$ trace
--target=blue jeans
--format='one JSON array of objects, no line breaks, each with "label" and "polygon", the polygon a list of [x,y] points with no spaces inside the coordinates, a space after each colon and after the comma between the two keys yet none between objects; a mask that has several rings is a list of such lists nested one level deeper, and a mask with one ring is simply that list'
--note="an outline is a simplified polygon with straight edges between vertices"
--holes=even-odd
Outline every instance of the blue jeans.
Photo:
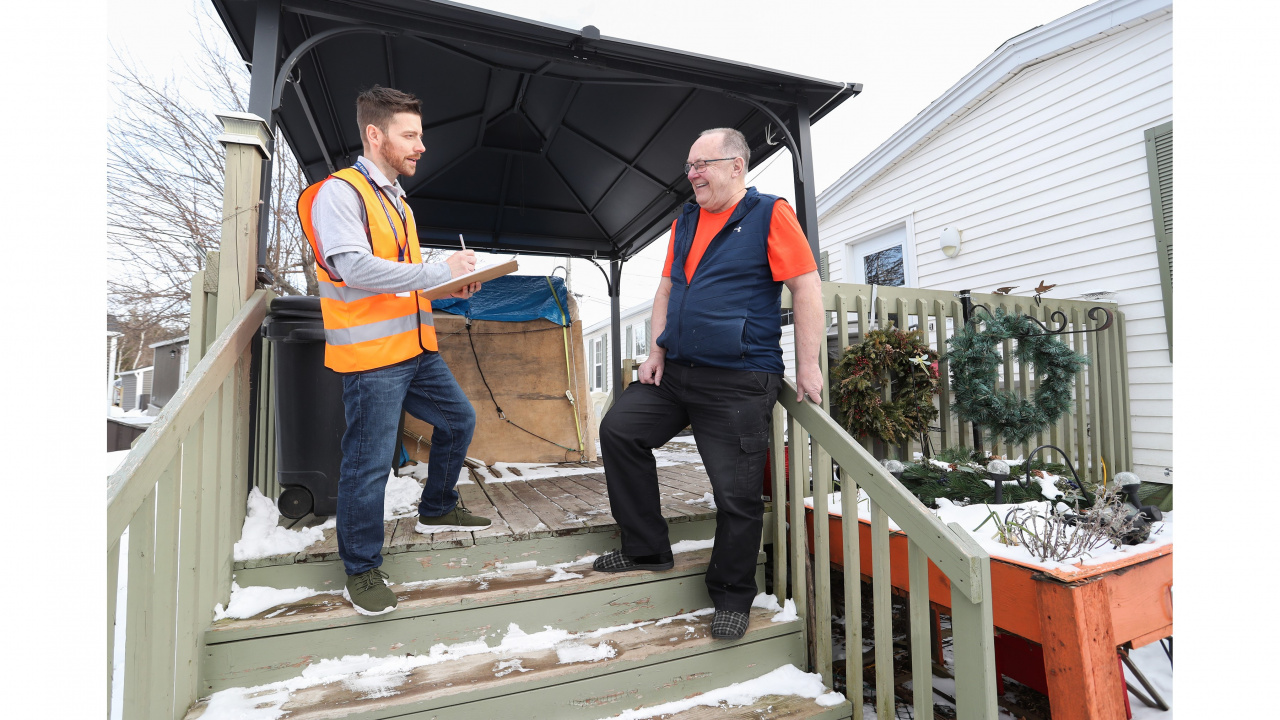
[{"label": "blue jeans", "polygon": [[430,517],[443,515],[454,509],[458,498],[455,488],[475,427],[475,411],[439,354],[427,352],[407,361],[385,368],[343,376],[346,429],[342,439],[342,458],[337,507],[337,536],[339,553],[348,576],[362,573],[382,565],[381,551],[384,539],[384,497],[394,451],[398,446],[397,429],[403,411],[433,426],[427,478],[419,506],[419,514]]}]

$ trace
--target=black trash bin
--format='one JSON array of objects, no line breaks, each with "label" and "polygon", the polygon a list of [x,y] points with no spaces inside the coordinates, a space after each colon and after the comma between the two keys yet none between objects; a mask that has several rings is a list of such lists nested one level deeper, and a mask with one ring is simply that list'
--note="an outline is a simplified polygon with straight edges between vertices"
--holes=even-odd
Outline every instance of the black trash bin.
[{"label": "black trash bin", "polygon": [[282,515],[293,520],[312,512],[319,517],[336,514],[342,436],[346,427],[345,423],[341,376],[324,366],[324,335],[319,298],[310,296],[286,296],[273,299],[264,324],[264,336],[273,342],[277,475],[281,490],[278,506]]},{"label": "black trash bin", "polygon": [[[273,299],[264,324],[264,336],[274,343],[275,355],[273,384],[276,402],[276,442],[277,473],[281,491],[277,504],[282,515],[292,520],[310,513],[322,517],[336,514],[341,454],[341,440],[346,428],[341,376],[324,366],[324,331],[319,298],[312,296],[285,296]],[[401,414],[395,447],[389,465],[389,473],[398,467],[405,418]]]}]

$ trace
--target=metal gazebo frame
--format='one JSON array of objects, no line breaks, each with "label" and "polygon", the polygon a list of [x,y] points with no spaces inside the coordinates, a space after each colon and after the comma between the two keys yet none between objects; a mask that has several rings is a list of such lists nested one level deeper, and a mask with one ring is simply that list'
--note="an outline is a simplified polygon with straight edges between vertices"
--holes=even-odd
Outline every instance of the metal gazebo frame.
[{"label": "metal gazebo frame", "polygon": [[[825,81],[604,36],[592,25],[576,31],[440,0],[212,0],[241,57],[252,66],[249,112],[281,130],[311,182],[353,162],[361,147],[352,101],[357,93],[376,83],[411,91],[423,99],[424,153],[417,176],[404,183],[423,247],[455,247],[459,232],[475,250],[608,259],[613,387],[621,387],[620,290],[622,264],[646,246],[693,196],[680,167],[697,132],[708,127],[735,126],[747,137],[755,167],[783,148],[791,150],[797,216],[817,257],[818,236],[810,125],[862,90],[861,84]],[[264,168],[262,198],[269,199],[270,161]],[[259,230],[259,265],[265,256],[267,233]]]}]

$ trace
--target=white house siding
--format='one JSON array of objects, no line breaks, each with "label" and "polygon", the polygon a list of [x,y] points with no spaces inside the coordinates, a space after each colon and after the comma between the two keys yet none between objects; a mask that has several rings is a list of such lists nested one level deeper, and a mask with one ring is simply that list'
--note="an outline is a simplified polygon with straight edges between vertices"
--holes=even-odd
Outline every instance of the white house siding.
[{"label": "white house siding", "polygon": [[[970,289],[987,292],[1002,285],[1017,285],[1016,294],[1029,293],[1041,280],[1057,286],[1047,295],[1071,299],[1089,291],[1110,290],[1126,317],[1135,471],[1145,479],[1170,482],[1172,462],[1172,366],[1169,360],[1143,131],[1172,119],[1172,15],[1164,14],[1124,27],[1022,70],[820,219],[820,246],[829,252],[832,279],[846,278],[845,247],[852,241],[898,222],[906,222],[920,287],[932,289]],[[939,232],[949,224],[962,230],[961,254],[948,260],[938,247]]]}]

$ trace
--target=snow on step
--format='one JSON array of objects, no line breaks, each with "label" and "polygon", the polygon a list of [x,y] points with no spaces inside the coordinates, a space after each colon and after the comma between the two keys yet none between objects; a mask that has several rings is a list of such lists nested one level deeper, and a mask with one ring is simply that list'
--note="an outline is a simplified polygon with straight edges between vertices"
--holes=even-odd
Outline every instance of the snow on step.
[{"label": "snow on step", "polygon": [[709,691],[689,698],[648,707],[635,708],[602,720],[645,720],[651,718],[660,718],[674,720],[690,720],[703,717],[734,718],[806,717],[845,702],[845,695],[824,687],[820,674],[804,672],[787,663],[760,677]]},{"label": "snow on step", "polygon": [[[713,608],[705,608],[691,613],[582,632],[545,627],[541,632],[527,633],[515,623],[476,640],[449,645],[437,644],[426,654],[376,657],[353,655],[313,662],[296,678],[253,687],[224,689],[194,704],[186,717],[204,720],[273,720],[287,715],[291,720],[330,718],[445,697],[459,693],[478,691],[508,682],[568,676],[583,664],[607,664],[624,659],[636,661],[678,648],[711,647],[710,626]],[[748,636],[774,623],[795,620],[794,606],[789,602],[780,609],[774,596],[760,595],[752,611]],[[487,644],[485,638],[502,636],[494,647]]]},{"label": "snow on step", "polygon": [[[456,605],[464,597],[509,595],[571,580],[584,580],[583,585],[610,582],[621,576],[642,572],[608,574],[596,573],[590,568],[597,555],[587,555],[570,562],[544,566],[532,561],[513,563],[497,563],[493,571],[464,576],[398,583],[391,586],[399,601],[398,611],[440,605]],[[341,598],[341,590],[320,590],[304,587],[281,589],[259,586],[242,587],[234,583],[227,607],[216,605],[214,632],[247,627],[270,627],[308,621],[322,615],[328,618],[357,617],[350,604]],[[714,540],[683,540],[672,545],[677,570],[686,570],[708,561]]]}]

